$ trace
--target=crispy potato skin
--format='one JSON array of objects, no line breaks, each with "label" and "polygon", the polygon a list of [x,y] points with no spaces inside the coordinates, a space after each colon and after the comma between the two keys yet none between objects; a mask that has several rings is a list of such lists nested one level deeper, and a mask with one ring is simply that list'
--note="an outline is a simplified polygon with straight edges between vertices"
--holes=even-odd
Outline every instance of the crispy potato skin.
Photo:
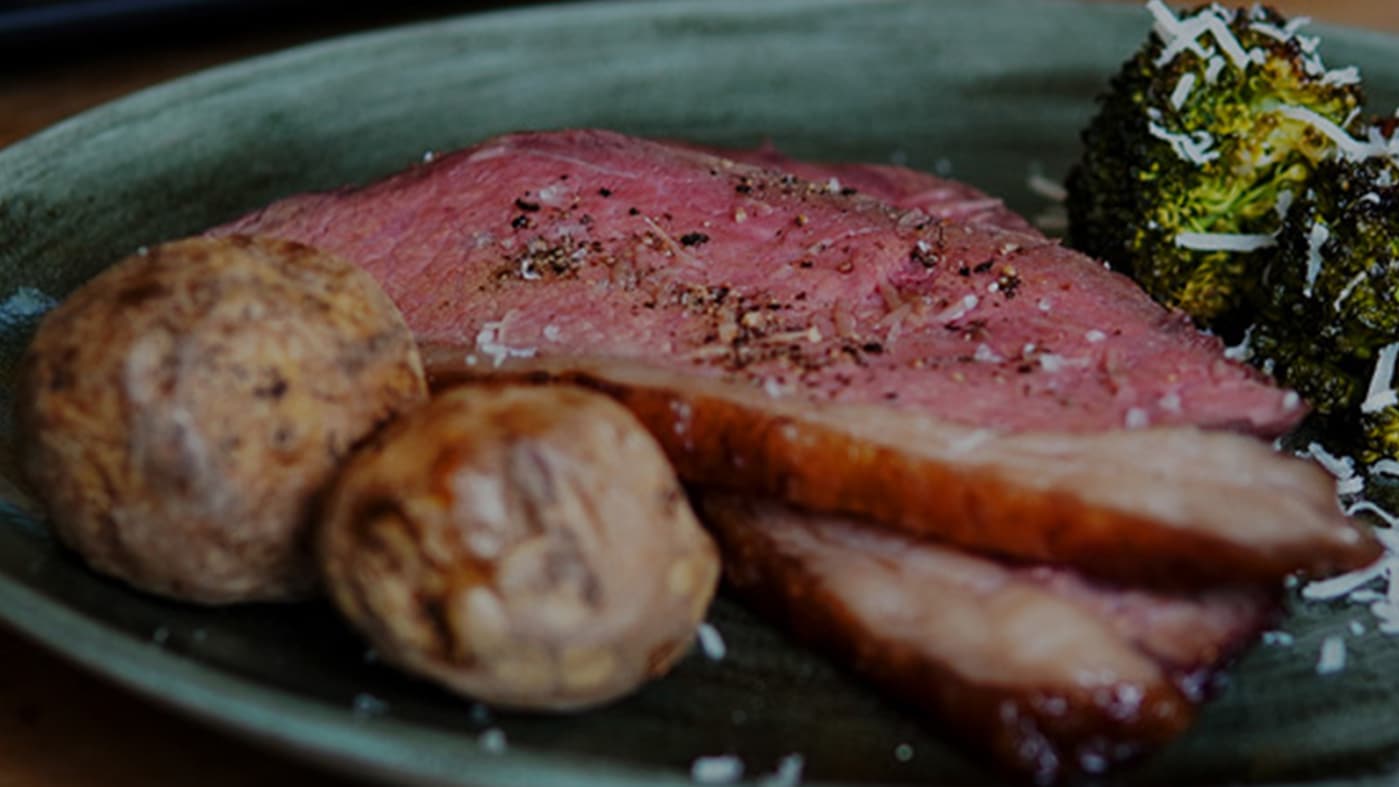
[{"label": "crispy potato skin", "polygon": [[44,502],[57,535],[97,569],[153,593],[206,604],[306,597],[317,585],[308,532],[317,497],[353,446],[394,415],[427,399],[421,364],[412,336],[394,305],[369,276],[350,263],[298,244],[276,240],[235,237],[176,241],[124,260],[81,287],[43,320],[22,364],[16,416],[23,472]]},{"label": "crispy potato skin", "polygon": [[699,524],[658,444],[627,411],[601,395],[570,387],[499,387],[486,385],[454,388],[385,430],[353,458],[328,498],[319,538],[320,561],[331,598],[386,659],[465,694],[493,704],[530,710],[569,711],[609,702],[663,673],[685,652],[713,595],[720,570],[716,547]]}]

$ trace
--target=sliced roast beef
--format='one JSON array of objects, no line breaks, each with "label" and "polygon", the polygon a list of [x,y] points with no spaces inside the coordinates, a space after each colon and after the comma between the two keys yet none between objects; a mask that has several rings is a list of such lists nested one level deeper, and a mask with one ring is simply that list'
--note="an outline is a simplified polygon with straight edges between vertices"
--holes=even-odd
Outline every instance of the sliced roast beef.
[{"label": "sliced roast beef", "polygon": [[861,193],[902,209],[918,209],[935,218],[964,223],[981,224],[1033,235],[1042,234],[1031,223],[1005,206],[1004,202],[967,184],[906,167],[860,163],[818,163],[799,160],[787,156],[770,144],[754,149],[709,149],[716,155],[742,162],[787,173],[818,184],[825,184],[830,192]]},{"label": "sliced roast beef", "polygon": [[[990,554],[1077,566],[1086,573],[1130,582],[1275,584],[1288,571],[1323,573],[1373,560],[1378,547],[1337,512],[1330,478],[1310,464],[1277,455],[1251,438],[1194,427],[1277,435],[1305,414],[1295,398],[1221,355],[1219,344],[1153,303],[1129,281],[1039,235],[978,194],[893,168],[810,168],[767,152],[734,159],[599,131],[502,137],[364,188],[289,198],[216,231],[280,235],[337,252],[363,265],[385,285],[422,341],[437,384],[498,379],[567,380],[609,392],[640,416],[690,482],[861,517]],[[1063,569],[1013,568],[892,533],[864,532],[854,521],[738,499],[717,502],[710,516],[728,546],[733,580],[814,640],[904,697],[969,726],[964,731],[1022,768],[1041,775],[1074,766],[1091,770],[1171,738],[1190,722],[1196,680],[1259,626],[1268,604],[1256,594],[1223,590],[1196,596],[1106,588]]]},{"label": "sliced roast beef", "polygon": [[1127,590],[1089,582],[1069,572],[1049,567],[1012,567],[893,534],[877,532],[840,517],[796,513],[784,507],[745,498],[702,495],[700,508],[722,546],[727,580],[751,603],[801,639],[829,653],[900,700],[930,712],[971,744],[991,751],[1002,764],[1047,782],[1072,771],[1100,772],[1113,763],[1138,756],[1172,739],[1189,725],[1200,697],[1201,677],[1251,640],[1269,620],[1276,605],[1266,592],[1224,589],[1186,595]]},{"label": "sliced roast beef", "polygon": [[704,153],[602,131],[569,131],[500,137],[361,189],[292,197],[218,230],[285,237],[335,252],[363,265],[386,287],[421,340],[476,345],[479,364],[525,355],[603,355],[645,361],[661,368],[819,400],[882,405],[969,425],[1080,432],[1156,424],[1192,424],[1276,435],[1293,427],[1304,414],[1297,401],[1252,370],[1222,358],[1218,341],[1194,330],[1185,317],[1165,311],[1122,275],[1040,236],[935,219],[922,210],[899,210],[876,199]]},{"label": "sliced roast beef", "polygon": [[[1335,512],[1323,475],[1255,448],[1237,449],[1299,482],[1262,495],[1234,470],[1218,477],[1189,472],[1194,435],[1168,455],[1178,471],[1166,482],[1141,469],[1135,485],[1117,482],[1124,469],[1154,466],[1146,441],[1107,435],[1077,441],[1063,438],[1166,423],[1235,428],[1267,435],[1290,429],[1304,412],[1292,396],[1221,355],[1218,343],[1158,306],[1130,281],[1039,236],[955,222],[709,154],[598,130],[501,137],[361,189],[288,198],[220,230],[283,236],[337,252],[361,264],[382,282],[422,341],[469,348],[448,358],[486,372],[514,359],[545,358],[556,372],[589,355],[660,371],[667,396],[702,380],[724,384],[713,413],[698,406],[693,453],[671,453],[689,479],[772,493],[812,509],[847,511],[967,546],[1037,560],[1068,561],[1100,573],[1135,573],[1175,581],[1231,575],[1273,579],[1294,568],[1322,572],[1363,562],[1375,549]],[[979,463],[937,441],[943,433],[982,434],[965,428],[1056,433],[1011,459],[991,453]],[[850,429],[822,420],[820,438],[770,439],[815,402],[870,406]],[[665,440],[672,418],[662,409],[648,421]],[[750,392],[737,404],[725,398],[730,390]],[[1214,437],[1207,444],[1244,445]]]},{"label": "sliced roast beef", "polygon": [[1378,543],[1339,512],[1333,478],[1313,463],[1276,453],[1259,440],[1236,434],[1175,427],[1081,433],[1004,431],[968,426],[882,406],[815,403],[793,396],[772,396],[745,386],[683,374],[637,362],[572,358],[507,359],[499,365],[466,362],[470,349],[424,345],[424,364],[434,385],[500,379],[583,384],[614,395],[658,438],[682,478],[691,483],[786,500],[811,510],[846,512],[976,551],[1026,560],[1073,564],[1089,574],[1134,583],[1189,585],[1222,582],[1276,582],[1294,570],[1320,575],[1367,564],[1379,556]]}]

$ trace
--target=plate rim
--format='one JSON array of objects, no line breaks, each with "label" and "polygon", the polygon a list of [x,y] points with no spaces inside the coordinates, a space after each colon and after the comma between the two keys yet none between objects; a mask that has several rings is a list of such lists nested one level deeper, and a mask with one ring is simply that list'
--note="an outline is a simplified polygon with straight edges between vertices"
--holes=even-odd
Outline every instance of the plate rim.
[{"label": "plate rim", "polygon": [[[460,736],[436,727],[382,717],[356,718],[351,710],[263,684],[132,636],[25,585],[11,574],[0,569],[0,624],[69,663],[138,694],[139,698],[268,747],[346,774],[419,784],[549,785],[567,787],[605,784],[634,787],[694,785],[688,773],[579,754],[510,744],[503,754],[481,750],[464,720]],[[919,5],[918,0],[766,0],[760,7],[743,0],[603,0],[599,2],[497,8],[335,36],[202,69],[99,104],[0,148],[0,170],[24,167],[25,159],[40,161],[97,126],[103,126],[126,115],[213,90],[263,72],[287,69],[354,45],[402,43],[443,28],[485,30],[497,25],[559,25],[561,19],[619,14],[684,15],[721,8],[743,16],[749,8],[772,12],[799,8],[808,13],[875,2],[885,5]],[[1358,42],[1399,47],[1399,34],[1338,25],[1316,24],[1309,29],[1325,36],[1341,35]],[[396,727],[411,730],[415,739],[435,747],[452,747],[454,763],[439,762],[423,755],[421,742],[407,747],[395,739],[379,742],[373,731]],[[1064,0],[1034,0],[1091,14],[1125,16],[1143,13],[1140,5]],[[877,787],[877,783],[802,779],[814,787]],[[981,0],[987,4],[1022,9],[1022,0]],[[278,709],[293,709],[296,722],[282,722]],[[757,782],[765,772],[747,773],[743,783]],[[460,772],[463,761],[472,764],[469,773]],[[1357,775],[1354,784],[1369,781]]]}]

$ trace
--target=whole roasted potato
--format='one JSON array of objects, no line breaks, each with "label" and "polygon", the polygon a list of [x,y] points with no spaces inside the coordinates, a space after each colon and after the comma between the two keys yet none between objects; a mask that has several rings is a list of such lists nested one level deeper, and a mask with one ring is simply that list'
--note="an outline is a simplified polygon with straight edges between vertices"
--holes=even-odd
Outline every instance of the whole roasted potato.
[{"label": "whole roasted potato", "polygon": [[503,706],[536,710],[573,710],[608,702],[665,671],[688,647],[714,593],[719,567],[715,545],[701,528],[657,443],[626,410],[603,396],[572,387],[467,387],[452,389],[390,427],[351,460],[329,497],[319,538],[321,564],[329,594],[349,620],[368,636],[383,658],[474,698]]},{"label": "whole roasted potato", "polygon": [[301,245],[273,240],[234,237],[175,241],[124,260],[78,289],[43,320],[21,365],[17,417],[22,469],[45,505],[57,535],[97,569],[151,592],[206,603],[285,599],[307,595],[317,583],[308,530],[317,497],[352,447],[393,415],[426,399],[426,387],[414,340],[394,305],[367,274],[345,261]]}]

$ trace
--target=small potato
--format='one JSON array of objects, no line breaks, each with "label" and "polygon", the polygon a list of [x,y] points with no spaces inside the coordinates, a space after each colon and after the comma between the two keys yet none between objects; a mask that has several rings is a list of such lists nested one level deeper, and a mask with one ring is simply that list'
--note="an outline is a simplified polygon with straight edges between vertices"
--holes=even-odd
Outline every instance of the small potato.
[{"label": "small potato", "polygon": [[302,245],[275,240],[236,237],[177,241],[128,258],[84,285],[44,319],[26,355],[20,374],[17,421],[23,471],[45,505],[58,536],[97,569],[154,593],[206,603],[288,599],[308,595],[318,582],[309,532],[315,502],[351,448],[392,416],[426,399],[426,385],[414,341],[399,312],[370,276],[351,264]]},{"label": "small potato", "polygon": [[386,659],[481,701],[521,709],[563,711],[594,706],[617,698],[663,672],[687,649],[714,593],[719,570],[716,547],[698,523],[671,468],[654,440],[627,411],[605,397],[575,387],[513,387],[454,388],[389,428],[353,458],[330,495],[320,535],[320,556],[329,595]]}]

